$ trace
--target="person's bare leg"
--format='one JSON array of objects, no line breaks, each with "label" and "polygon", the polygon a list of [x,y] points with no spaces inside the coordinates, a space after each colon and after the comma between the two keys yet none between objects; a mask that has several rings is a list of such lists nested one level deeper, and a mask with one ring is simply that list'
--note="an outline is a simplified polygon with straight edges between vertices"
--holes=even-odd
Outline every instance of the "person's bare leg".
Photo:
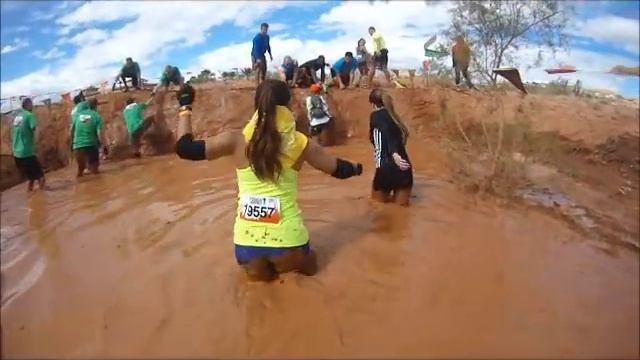
[{"label": "person's bare leg", "polygon": [[262,257],[255,258],[248,263],[245,267],[246,272],[249,278],[254,281],[260,281],[269,282],[275,280],[277,277],[277,273],[275,268],[273,264],[269,261],[267,257]]},{"label": "person's bare leg", "polygon": [[386,68],[384,71],[384,72],[387,83],[388,84],[390,85],[391,84],[391,80],[390,73]]},{"label": "person's bare leg", "polygon": [[86,167],[86,159],[84,153],[81,151],[76,151],[76,155],[77,171],[76,177],[80,178],[84,175],[84,171]]},{"label": "person's bare leg", "polygon": [[38,180],[38,185],[40,190],[46,190],[46,181],[44,176],[39,179]]},{"label": "person's bare leg", "polygon": [[34,180],[30,180],[28,181],[27,192],[32,192],[34,187]]},{"label": "person's bare leg", "polygon": [[88,167],[90,172],[95,175],[99,174],[99,163],[94,163],[96,164],[89,164],[89,166]]},{"label": "person's bare leg", "polygon": [[411,192],[412,188],[407,188],[409,189],[401,189],[394,191],[394,202],[399,205],[404,206],[409,206],[410,202]]},{"label": "person's bare leg", "polygon": [[368,80],[366,85],[363,87],[372,87],[373,81],[373,79],[375,75],[376,70],[375,65],[370,69],[369,74],[367,80]]}]

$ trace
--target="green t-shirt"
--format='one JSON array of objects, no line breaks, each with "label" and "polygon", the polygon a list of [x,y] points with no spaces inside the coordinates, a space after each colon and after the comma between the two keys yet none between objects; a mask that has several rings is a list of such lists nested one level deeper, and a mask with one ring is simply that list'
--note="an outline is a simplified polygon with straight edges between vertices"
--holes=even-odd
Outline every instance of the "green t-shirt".
[{"label": "green t-shirt", "polygon": [[71,112],[71,123],[73,123],[73,120],[75,116],[78,111],[83,110],[89,109],[89,106],[87,101],[82,101],[74,106]]},{"label": "green t-shirt", "polygon": [[34,138],[37,121],[34,115],[29,111],[23,110],[15,115],[12,126],[12,148],[14,156],[18,158],[27,158],[35,155],[35,149]]},{"label": "green t-shirt", "polygon": [[103,123],[101,117],[96,111],[89,109],[78,110],[72,120],[73,134],[73,149],[75,150],[79,148],[91,146],[98,146],[99,144],[98,132],[102,130]]},{"label": "green t-shirt", "polygon": [[128,132],[130,136],[137,130],[142,126],[143,120],[143,112],[147,107],[147,103],[135,103],[135,102],[126,106],[123,112],[123,116]]},{"label": "green t-shirt", "polygon": [[178,84],[181,74],[178,68],[174,66],[171,69],[168,73],[164,71],[163,72],[161,76],[160,83],[164,86],[168,86],[172,81],[174,84]]},{"label": "green t-shirt", "polygon": [[121,74],[124,75],[134,76],[141,72],[139,66],[137,62],[133,62],[129,64],[125,63],[122,68],[121,70]]}]

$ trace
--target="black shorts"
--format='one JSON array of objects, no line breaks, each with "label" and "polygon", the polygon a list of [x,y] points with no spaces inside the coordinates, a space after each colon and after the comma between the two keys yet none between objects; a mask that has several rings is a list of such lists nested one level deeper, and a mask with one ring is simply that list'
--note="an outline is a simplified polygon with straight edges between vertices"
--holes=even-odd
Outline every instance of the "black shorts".
[{"label": "black shorts", "polygon": [[15,164],[16,166],[24,177],[31,181],[34,181],[44,177],[44,174],[40,164],[36,156],[29,156],[31,157],[21,158],[14,157]]},{"label": "black shorts", "polygon": [[373,61],[375,65],[375,67],[382,70],[386,70],[388,65],[388,50],[386,49],[381,49],[379,54],[373,56]]},{"label": "black shorts", "polygon": [[75,149],[78,161],[86,159],[87,163],[91,165],[95,165],[99,164],[99,151],[97,146],[86,146],[88,147],[83,147]]},{"label": "black shorts", "polygon": [[373,181],[373,191],[382,191],[387,193],[394,191],[405,189],[411,189],[413,184],[413,179],[412,170],[401,171],[395,164],[388,164],[376,169]]}]

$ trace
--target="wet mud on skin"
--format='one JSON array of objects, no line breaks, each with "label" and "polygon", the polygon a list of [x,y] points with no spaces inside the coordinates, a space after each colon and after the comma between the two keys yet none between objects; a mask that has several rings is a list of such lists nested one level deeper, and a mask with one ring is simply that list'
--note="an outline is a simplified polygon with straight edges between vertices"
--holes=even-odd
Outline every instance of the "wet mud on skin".
[{"label": "wet mud on skin", "polygon": [[639,319],[638,253],[633,251],[601,252],[558,218],[519,205],[509,209],[463,193],[449,180],[439,151],[434,144],[411,142],[409,149],[415,168],[415,195],[409,208],[369,203],[370,183],[373,176],[370,144],[356,138],[347,145],[331,148],[327,151],[366,164],[363,176],[342,182],[304,166],[299,179],[299,200],[320,267],[315,277],[287,273],[271,284],[249,282],[233,256],[232,227],[236,204],[236,178],[230,161],[190,163],[169,155],[106,164],[100,177],[86,176],[77,184],[69,168],[47,175],[52,191],[28,196],[20,185],[2,193],[1,217],[2,303],[2,355],[8,357],[278,357],[586,357],[595,358],[638,357]]}]

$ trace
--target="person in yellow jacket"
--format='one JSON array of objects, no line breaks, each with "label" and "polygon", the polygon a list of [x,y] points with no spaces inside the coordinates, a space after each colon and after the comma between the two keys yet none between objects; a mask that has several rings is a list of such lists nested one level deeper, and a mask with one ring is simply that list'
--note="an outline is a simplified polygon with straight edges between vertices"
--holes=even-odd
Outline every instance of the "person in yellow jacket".
[{"label": "person in yellow jacket", "polygon": [[390,74],[388,70],[388,50],[386,46],[385,41],[380,32],[376,31],[375,27],[371,26],[368,30],[372,38],[373,42],[373,63],[368,75],[368,85],[371,86],[373,79],[375,75],[376,69],[380,69],[384,72],[387,83],[391,82],[390,78]]},{"label": "person in yellow jacket", "polygon": [[305,226],[297,200],[297,184],[298,172],[305,162],[325,173],[340,179],[345,179],[362,174],[362,165],[349,162],[325,153],[322,147],[314,142],[309,142],[307,137],[296,130],[294,116],[288,107],[291,97],[287,83],[278,80],[268,79],[258,85],[255,96],[255,113],[242,131],[229,131],[201,140],[194,140],[191,124],[191,103],[178,96],[180,107],[175,151],[180,158],[191,160],[211,160],[230,155],[235,159],[236,174],[238,183],[238,200],[234,231],[235,254],[237,262],[245,268],[250,278],[256,280],[269,281],[275,279],[278,273],[295,271],[312,276],[317,270],[316,257],[309,244],[309,234]]}]

